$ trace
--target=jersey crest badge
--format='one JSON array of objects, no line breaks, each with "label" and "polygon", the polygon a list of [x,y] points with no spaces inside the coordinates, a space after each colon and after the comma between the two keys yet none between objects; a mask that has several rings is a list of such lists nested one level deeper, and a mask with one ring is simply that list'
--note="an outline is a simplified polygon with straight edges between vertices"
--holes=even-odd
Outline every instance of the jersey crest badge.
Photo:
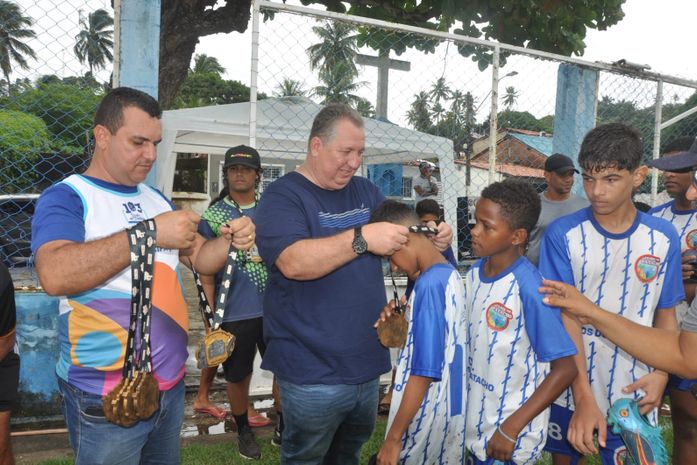
[{"label": "jersey crest badge", "polygon": [[495,331],[502,331],[507,328],[513,316],[513,312],[503,304],[499,302],[494,302],[487,308],[486,313],[487,324],[489,328]]},{"label": "jersey crest badge", "polygon": [[693,229],[686,234],[685,237],[686,246],[691,249],[697,249],[697,229]]},{"label": "jersey crest badge", "polygon": [[635,263],[635,271],[639,280],[644,283],[648,283],[652,281],[657,277],[661,260],[659,257],[649,254],[645,254],[638,258]]}]

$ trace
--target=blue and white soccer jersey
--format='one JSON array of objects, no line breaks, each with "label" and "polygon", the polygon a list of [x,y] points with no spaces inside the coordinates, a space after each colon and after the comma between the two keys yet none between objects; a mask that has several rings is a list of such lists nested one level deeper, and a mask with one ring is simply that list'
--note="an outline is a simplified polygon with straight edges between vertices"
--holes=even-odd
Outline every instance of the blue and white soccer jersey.
[{"label": "blue and white soccer jersey", "polygon": [[[560,358],[575,355],[576,349],[561,321],[559,310],[543,304],[539,289],[542,279],[537,269],[524,257],[520,257],[510,267],[494,277],[487,278],[483,271],[486,259],[478,261],[468,272],[465,279],[467,319],[467,348],[468,354],[466,436],[467,446],[479,460],[486,460],[486,448],[497,427],[526,402],[548,374],[549,362]],[[549,413],[549,408],[535,418],[520,432],[512,460],[518,465],[534,463],[545,446]]]},{"label": "blue and white soccer jersey", "polygon": [[[603,229],[596,221],[590,207],[554,221],[548,228],[542,241],[540,271],[545,278],[571,283],[599,307],[645,326],[652,326],[656,309],[671,308],[684,299],[681,271],[681,260],[675,228],[665,220],[639,212],[632,226],[623,234],[614,234]],[[591,325],[585,325],[582,329],[589,383],[600,410],[605,413],[613,402],[629,395],[622,392],[623,388],[653,370],[612,343]],[[572,390],[568,389],[555,403],[573,411]],[[648,415],[653,424],[656,420],[656,411]],[[634,398],[639,398],[641,394],[635,391]]]},{"label": "blue and white soccer jersey", "polygon": [[466,391],[464,376],[466,369],[466,356],[464,287],[458,272],[451,265],[435,264],[419,276],[409,299],[408,334],[405,346],[400,352],[397,363],[393,394],[387,428],[388,432],[401,402],[406,385],[411,375],[427,377],[433,380],[418,411],[412,420],[402,440],[400,464],[421,465],[463,464],[465,459],[464,422]]},{"label": "blue and white soccer jersey", "polygon": [[[665,219],[675,226],[680,239],[680,249],[682,254],[688,250],[697,250],[697,209],[683,210],[676,210],[675,205],[675,200],[671,201],[651,209],[648,214]],[[669,382],[669,388],[689,391],[692,385],[697,383],[697,380],[688,380],[672,375],[671,374]],[[681,327],[683,319],[688,311],[690,302],[681,301],[676,307],[676,316]]]},{"label": "blue and white soccer jersey", "polygon": [[675,200],[671,201],[653,208],[648,212],[649,214],[669,221],[676,229],[680,240],[679,247],[681,252],[691,249],[693,250],[697,249],[697,209],[683,210],[676,210],[675,205]]}]

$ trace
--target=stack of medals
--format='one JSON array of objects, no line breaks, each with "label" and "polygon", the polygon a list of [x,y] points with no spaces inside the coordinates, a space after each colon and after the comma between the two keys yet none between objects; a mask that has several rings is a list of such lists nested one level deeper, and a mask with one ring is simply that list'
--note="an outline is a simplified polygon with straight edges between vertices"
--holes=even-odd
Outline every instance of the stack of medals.
[{"label": "stack of medals", "polygon": [[228,254],[217,299],[215,313],[211,308],[205,294],[198,274],[192,266],[192,270],[199,294],[200,306],[207,334],[199,341],[195,355],[198,368],[215,367],[227,359],[235,348],[235,336],[221,328],[227,298],[230,286],[237,252],[231,244]]},{"label": "stack of medals", "polygon": [[132,426],[140,420],[150,418],[159,409],[159,386],[152,374],[150,340],[152,285],[154,262],[156,229],[154,220],[148,219],[127,230],[131,251],[132,297],[129,330],[121,382],[103,398],[103,408],[106,418],[112,423],[126,427]]},{"label": "stack of medals", "polygon": [[400,303],[394,278],[390,269],[390,276],[392,281],[394,298],[395,302],[395,307],[391,315],[385,321],[381,321],[377,328],[377,332],[380,343],[385,347],[392,348],[402,348],[406,341],[408,329],[408,325],[402,308]]}]

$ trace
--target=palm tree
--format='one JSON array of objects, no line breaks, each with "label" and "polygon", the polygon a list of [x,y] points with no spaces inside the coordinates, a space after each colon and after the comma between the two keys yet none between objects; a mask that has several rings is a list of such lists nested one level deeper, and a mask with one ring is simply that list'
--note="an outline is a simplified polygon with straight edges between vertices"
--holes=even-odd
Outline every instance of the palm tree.
[{"label": "palm tree", "polygon": [[219,62],[217,58],[203,54],[198,54],[194,56],[194,65],[190,72],[197,73],[214,73],[218,75],[222,75],[226,70]]},{"label": "palm tree", "polygon": [[506,93],[503,99],[503,103],[506,108],[510,111],[516,102],[519,96],[518,92],[517,92],[513,86],[506,87]]},{"label": "palm tree", "polygon": [[81,20],[82,29],[75,37],[76,43],[73,49],[75,54],[79,61],[83,64],[87,62],[90,69],[90,74],[94,74],[95,68],[105,68],[107,61],[111,62],[113,59],[112,51],[113,47],[113,28],[114,23],[112,18],[106,10],[102,9],[98,9],[88,15],[88,21]]},{"label": "palm tree", "polygon": [[310,58],[310,65],[312,70],[318,69],[321,80],[330,73],[336,74],[334,68],[342,64],[346,69],[341,72],[354,78],[357,74],[357,70],[355,62],[355,58],[357,54],[357,50],[355,29],[349,24],[338,22],[326,22],[321,26],[316,26],[311,29],[322,41],[307,48],[307,52]]},{"label": "palm tree", "polygon": [[415,95],[409,110],[407,113],[407,120],[412,127],[417,130],[423,132],[428,132],[431,127],[430,107],[429,96],[427,92],[422,91]]},{"label": "palm tree", "polygon": [[429,95],[433,100],[434,105],[439,104],[441,100],[448,100],[450,97],[452,92],[446,81],[444,77],[441,77],[433,84]]},{"label": "palm tree", "polygon": [[284,78],[282,82],[278,84],[274,93],[275,96],[278,97],[301,96],[300,97],[306,96],[307,92],[303,87],[303,83],[297,80],[292,79],[288,78]]},{"label": "palm tree", "polygon": [[363,82],[355,82],[354,77],[349,68],[345,63],[335,65],[323,78],[322,81],[323,85],[319,85],[313,89],[313,94],[322,99],[321,104],[336,103],[343,103],[356,106],[363,98],[354,93],[367,83]]},{"label": "palm tree", "polygon": [[11,62],[14,61],[21,69],[29,69],[25,56],[36,59],[35,53],[31,47],[24,43],[21,39],[30,39],[36,36],[31,27],[33,23],[32,19],[23,15],[18,5],[6,0],[0,0],[0,67],[5,78],[8,88],[8,93],[10,88],[10,75],[12,71]]}]

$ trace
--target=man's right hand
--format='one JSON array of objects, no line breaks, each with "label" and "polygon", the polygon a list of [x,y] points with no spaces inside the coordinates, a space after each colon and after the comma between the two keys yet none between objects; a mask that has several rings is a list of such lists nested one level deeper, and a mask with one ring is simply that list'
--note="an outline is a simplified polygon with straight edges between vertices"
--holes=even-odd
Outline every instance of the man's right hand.
[{"label": "man's right hand", "polygon": [[376,255],[383,256],[389,256],[400,249],[407,243],[409,231],[406,226],[386,222],[370,223],[362,227],[362,234],[368,245],[368,251]]},{"label": "man's right hand", "polygon": [[200,216],[194,212],[185,210],[180,210],[163,213],[154,218],[156,224],[157,234],[157,246],[162,248],[179,250],[193,248],[197,233],[197,227],[200,220]]},{"label": "man's right hand", "polygon": [[588,396],[576,401],[576,407],[569,424],[567,440],[581,453],[585,455],[594,454],[598,452],[594,442],[594,434],[597,429],[598,436],[598,443],[604,448],[606,444],[607,428],[606,419],[592,396]]}]

